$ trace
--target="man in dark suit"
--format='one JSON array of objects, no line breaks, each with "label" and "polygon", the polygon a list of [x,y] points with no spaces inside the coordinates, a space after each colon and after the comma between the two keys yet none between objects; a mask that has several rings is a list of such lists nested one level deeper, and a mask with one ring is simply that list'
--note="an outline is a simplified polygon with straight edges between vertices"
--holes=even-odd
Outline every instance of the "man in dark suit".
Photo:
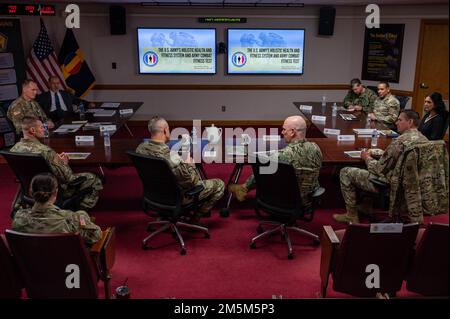
[{"label": "man in dark suit", "polygon": [[68,92],[61,90],[61,84],[59,78],[56,76],[50,76],[49,83],[50,91],[45,92],[39,95],[36,100],[45,112],[54,122],[58,122],[70,114],[74,113],[73,105],[80,105],[82,102],[88,108],[95,107],[95,103],[90,103],[75,96]]}]

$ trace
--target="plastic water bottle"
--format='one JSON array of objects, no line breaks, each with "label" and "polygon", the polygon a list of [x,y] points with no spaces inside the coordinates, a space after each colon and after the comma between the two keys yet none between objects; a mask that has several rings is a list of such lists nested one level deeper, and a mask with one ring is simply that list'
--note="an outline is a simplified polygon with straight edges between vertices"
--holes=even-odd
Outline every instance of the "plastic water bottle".
[{"label": "plastic water bottle", "polygon": [[325,107],[326,106],[327,98],[325,95],[323,96],[322,97],[322,107]]},{"label": "plastic water bottle", "polygon": [[332,106],[332,115],[334,118],[337,114],[337,105],[335,101]]},{"label": "plastic water bottle", "polygon": [[371,147],[373,148],[377,147],[378,133],[376,129],[375,128],[372,132],[371,143]]},{"label": "plastic water bottle", "polygon": [[193,126],[192,131],[192,144],[197,144],[197,131],[195,126]]},{"label": "plastic water bottle", "polygon": [[84,103],[80,103],[79,108],[80,120],[84,120],[85,116],[85,110]]},{"label": "plastic water bottle", "polygon": [[44,138],[48,138],[49,136],[49,130],[48,123],[43,123],[44,131]]},{"label": "plastic water bottle", "polygon": [[110,139],[110,133],[107,129],[103,134],[104,138],[104,145],[105,147],[109,147],[111,146]]},{"label": "plastic water bottle", "polygon": [[369,116],[367,116],[366,119],[366,128],[370,128],[371,124],[371,120]]}]

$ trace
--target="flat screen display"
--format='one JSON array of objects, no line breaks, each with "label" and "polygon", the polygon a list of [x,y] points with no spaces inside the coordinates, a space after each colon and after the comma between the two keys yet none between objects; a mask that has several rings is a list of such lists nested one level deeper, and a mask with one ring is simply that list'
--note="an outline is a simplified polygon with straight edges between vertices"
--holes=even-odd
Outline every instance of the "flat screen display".
[{"label": "flat screen display", "polygon": [[216,29],[181,29],[149,28],[137,28],[137,35],[139,66],[139,73],[144,74],[156,74],[160,73],[171,74],[212,74],[216,73]]},{"label": "flat screen display", "polygon": [[228,29],[228,74],[303,74],[304,70],[304,51],[305,29]]}]

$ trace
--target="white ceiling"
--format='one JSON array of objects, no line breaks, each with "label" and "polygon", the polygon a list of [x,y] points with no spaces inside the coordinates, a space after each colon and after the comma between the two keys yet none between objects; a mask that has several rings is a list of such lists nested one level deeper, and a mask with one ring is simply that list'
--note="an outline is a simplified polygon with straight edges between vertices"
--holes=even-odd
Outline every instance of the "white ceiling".
[{"label": "white ceiling", "polygon": [[[402,5],[425,4],[448,4],[449,0],[430,0],[425,2],[424,0],[352,0],[273,0],[75,0],[53,0],[48,3],[93,3],[116,4],[138,4],[144,2],[152,6],[216,6],[224,7],[237,6],[255,7],[276,6],[283,6],[287,7],[292,6],[298,6],[302,4],[309,5],[346,5],[350,6],[365,5],[372,3],[383,5]],[[17,2],[29,2],[31,1],[20,0]]]}]

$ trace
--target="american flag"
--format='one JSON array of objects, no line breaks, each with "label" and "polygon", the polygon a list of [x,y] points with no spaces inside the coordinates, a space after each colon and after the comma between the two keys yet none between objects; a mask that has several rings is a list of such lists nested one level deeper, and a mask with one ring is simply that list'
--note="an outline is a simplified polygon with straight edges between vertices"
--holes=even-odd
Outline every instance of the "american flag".
[{"label": "american flag", "polygon": [[38,36],[32,47],[30,55],[27,61],[27,77],[35,81],[40,92],[38,93],[49,91],[48,80],[51,75],[55,75],[59,77],[61,83],[64,89],[67,89],[55,52],[42,19],[41,18],[40,23],[41,28]]}]

